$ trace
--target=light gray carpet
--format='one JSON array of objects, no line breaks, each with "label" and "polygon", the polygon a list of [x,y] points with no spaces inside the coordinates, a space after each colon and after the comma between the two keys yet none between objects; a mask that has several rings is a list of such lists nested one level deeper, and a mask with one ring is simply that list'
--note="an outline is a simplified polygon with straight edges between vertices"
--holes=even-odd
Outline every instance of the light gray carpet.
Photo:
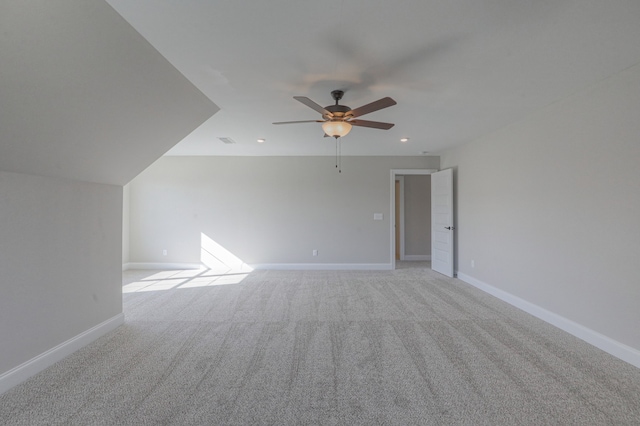
[{"label": "light gray carpet", "polygon": [[195,277],[190,274],[135,271],[125,273],[124,305],[126,324],[0,397],[0,424],[9,425],[71,424],[76,425],[432,425],[640,425],[640,370],[459,281],[446,278],[425,268],[405,268],[392,271],[255,271],[235,285],[242,275],[217,276],[211,270]]}]

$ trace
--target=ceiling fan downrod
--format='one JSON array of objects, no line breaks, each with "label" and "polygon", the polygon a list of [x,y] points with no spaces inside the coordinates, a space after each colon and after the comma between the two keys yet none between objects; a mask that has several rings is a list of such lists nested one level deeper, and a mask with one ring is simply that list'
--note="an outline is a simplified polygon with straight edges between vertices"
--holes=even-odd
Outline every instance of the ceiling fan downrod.
[{"label": "ceiling fan downrod", "polygon": [[335,101],[335,105],[338,105],[338,101],[341,100],[344,94],[344,91],[340,90],[333,90],[331,93],[332,97]]}]

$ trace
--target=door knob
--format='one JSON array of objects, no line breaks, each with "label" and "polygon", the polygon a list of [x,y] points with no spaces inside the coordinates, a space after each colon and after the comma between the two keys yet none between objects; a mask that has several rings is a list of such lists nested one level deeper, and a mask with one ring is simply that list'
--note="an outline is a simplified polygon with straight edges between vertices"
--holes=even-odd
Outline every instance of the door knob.
[{"label": "door knob", "polygon": [[454,228],[456,227],[448,226],[450,227],[445,227],[445,229],[452,230],[456,229]]}]

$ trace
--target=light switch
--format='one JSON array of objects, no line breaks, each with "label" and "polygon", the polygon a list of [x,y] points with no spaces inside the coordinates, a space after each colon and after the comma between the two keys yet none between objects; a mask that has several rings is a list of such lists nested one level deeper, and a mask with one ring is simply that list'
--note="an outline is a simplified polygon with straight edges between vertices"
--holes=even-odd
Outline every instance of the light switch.
[{"label": "light switch", "polygon": [[383,214],[381,213],[374,213],[374,220],[383,220]]}]

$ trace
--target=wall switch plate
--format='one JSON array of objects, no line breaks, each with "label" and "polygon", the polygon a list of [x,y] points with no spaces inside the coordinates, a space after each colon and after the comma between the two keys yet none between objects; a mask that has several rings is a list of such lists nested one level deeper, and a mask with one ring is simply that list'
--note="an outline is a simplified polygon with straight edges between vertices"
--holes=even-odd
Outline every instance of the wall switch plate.
[{"label": "wall switch plate", "polygon": [[474,268],[475,266],[475,260],[471,260],[471,267]]},{"label": "wall switch plate", "polygon": [[318,254],[318,250],[314,249],[312,253],[314,255],[312,256],[317,256]]},{"label": "wall switch plate", "polygon": [[165,257],[168,253],[169,252],[165,249],[163,249],[162,253]]},{"label": "wall switch plate", "polygon": [[384,217],[382,213],[374,213],[374,220],[383,220],[383,216]]}]

